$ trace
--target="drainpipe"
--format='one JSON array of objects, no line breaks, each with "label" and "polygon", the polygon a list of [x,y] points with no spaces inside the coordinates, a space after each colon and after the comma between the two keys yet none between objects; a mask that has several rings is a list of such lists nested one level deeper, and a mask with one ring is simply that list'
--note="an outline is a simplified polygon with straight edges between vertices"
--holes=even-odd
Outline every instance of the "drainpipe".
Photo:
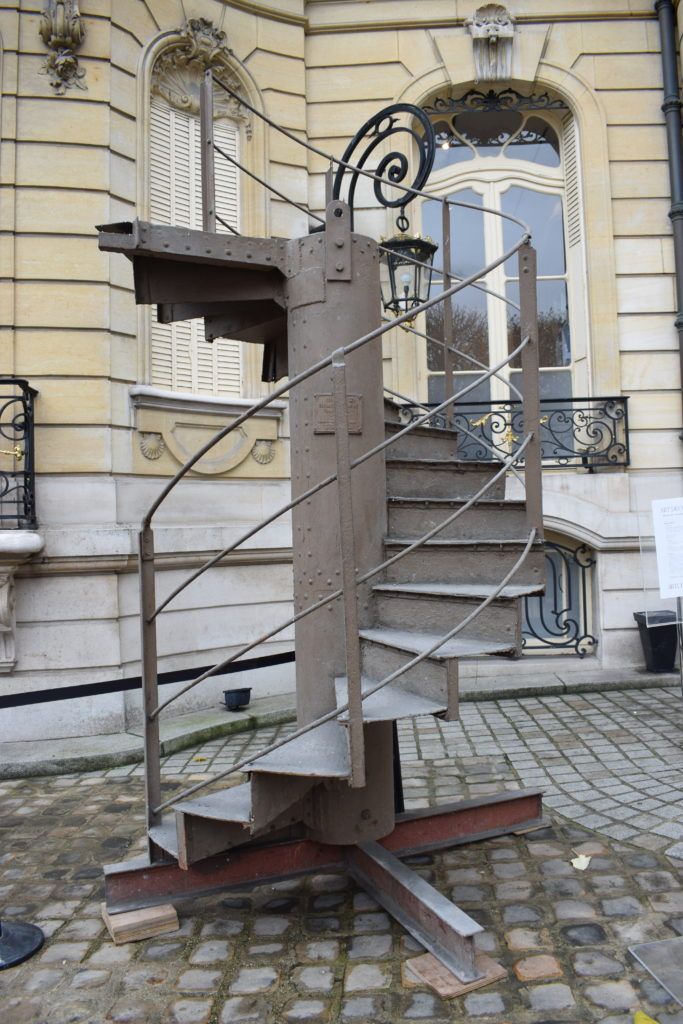
[{"label": "drainpipe", "polygon": [[[682,401],[683,397],[683,140],[681,134],[681,102],[679,90],[676,36],[676,16],[672,0],[656,0],[654,7],[659,19],[664,95],[664,101],[661,108],[665,115],[671,195],[671,205],[669,214],[673,231],[677,310],[675,325],[678,334],[681,377]],[[683,440],[683,430],[679,436]]]}]

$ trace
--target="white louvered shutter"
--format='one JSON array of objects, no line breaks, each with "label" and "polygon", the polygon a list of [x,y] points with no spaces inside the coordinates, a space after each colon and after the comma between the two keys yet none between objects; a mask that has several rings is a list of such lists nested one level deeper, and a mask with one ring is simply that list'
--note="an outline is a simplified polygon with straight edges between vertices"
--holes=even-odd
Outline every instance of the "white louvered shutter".
[{"label": "white louvered shutter", "polygon": [[575,119],[570,112],[564,118],[562,123],[563,131],[563,159],[565,179],[565,189],[567,210],[566,214],[567,222],[567,246],[571,247],[580,243],[582,238],[582,202],[579,169],[578,137]]},{"label": "white louvered shutter", "polygon": [[[196,228],[202,227],[201,190],[200,130],[198,119],[171,108],[154,98],[151,105],[150,171],[150,219],[154,222]],[[166,325],[158,323],[153,308],[151,320],[151,356],[153,385],[170,389],[210,395],[241,394],[241,346],[239,342],[222,339],[212,343],[204,341],[203,321],[199,319]],[[217,153],[216,160],[216,210],[222,218],[239,230],[239,180],[236,168]],[[217,144],[238,159],[239,134],[236,128],[228,124],[215,124],[214,133]],[[218,224],[218,231],[229,230]]]}]

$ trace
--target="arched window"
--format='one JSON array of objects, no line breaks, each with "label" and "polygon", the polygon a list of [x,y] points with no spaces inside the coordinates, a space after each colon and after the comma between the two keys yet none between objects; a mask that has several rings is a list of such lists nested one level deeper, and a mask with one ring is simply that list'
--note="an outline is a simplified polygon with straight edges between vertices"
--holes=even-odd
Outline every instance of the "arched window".
[{"label": "arched window", "polygon": [[[539,349],[542,399],[569,398],[576,392],[573,377],[577,360],[574,345],[576,313],[582,301],[581,280],[570,280],[573,257],[568,258],[568,247],[580,243],[580,206],[576,170],[576,140],[573,121],[563,102],[546,96],[522,96],[510,89],[498,94],[471,92],[460,99],[445,98],[426,108],[435,126],[438,148],[430,188],[438,195],[511,214],[529,225],[538,256]],[[468,356],[487,366],[500,362],[520,342],[519,317],[514,309],[472,286],[453,297],[453,312],[457,348],[464,354],[455,358],[456,385],[460,388],[471,382],[478,369]],[[452,272],[459,276],[469,276],[510,248],[519,237],[520,228],[510,221],[461,207],[451,208]],[[444,347],[434,344],[428,346],[422,391],[431,403],[444,400]],[[518,268],[516,255],[490,273],[484,282],[488,288],[519,302]],[[505,402],[511,397],[508,385],[494,377],[471,392],[466,402]],[[436,198],[422,203],[422,232],[441,243],[442,205]],[[427,316],[426,333],[442,339],[442,315],[438,308]],[[520,372],[518,360],[501,375],[514,384]],[[579,349],[581,363],[585,354],[585,331],[581,326]],[[435,294],[444,284],[435,273],[432,286]]]},{"label": "arched window", "polygon": [[[151,76],[149,159],[149,217],[153,222],[202,229],[202,210],[199,111],[199,84],[205,67],[195,58],[198,47],[190,45],[184,35],[157,58]],[[150,323],[150,376],[152,385],[168,389],[207,395],[240,395],[242,388],[242,347],[240,342],[222,339],[209,343],[204,340],[203,320],[199,319],[168,324],[159,323],[153,308]],[[240,161],[246,122],[244,112],[217,86],[214,98],[214,137],[219,147]],[[240,174],[234,164],[218,155],[215,162],[217,214],[239,231],[241,222]],[[206,26],[190,22],[186,34],[208,32]],[[229,232],[219,222],[217,231]]]}]

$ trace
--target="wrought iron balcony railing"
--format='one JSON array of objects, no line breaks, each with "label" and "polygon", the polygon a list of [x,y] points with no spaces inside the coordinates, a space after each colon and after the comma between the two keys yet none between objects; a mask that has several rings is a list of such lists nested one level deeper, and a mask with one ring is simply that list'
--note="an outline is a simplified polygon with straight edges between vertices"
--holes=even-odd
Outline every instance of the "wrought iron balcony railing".
[{"label": "wrought iron balcony railing", "polygon": [[[559,468],[571,465],[581,466],[591,472],[597,467],[629,465],[629,456],[627,396],[614,397],[541,399],[541,429],[540,436],[542,459],[545,468]],[[459,432],[458,454],[461,459],[479,461],[493,460],[492,449],[504,457],[516,451],[523,437],[521,403],[514,401],[472,402],[457,406],[448,418],[448,425]],[[407,417],[411,422],[431,406],[408,406]],[[446,415],[442,412],[434,417],[434,426],[446,426]]]},{"label": "wrought iron balcony railing", "polygon": [[34,399],[38,393],[25,379],[3,376],[0,379],[0,529],[33,529],[37,527],[35,495],[34,444]]}]

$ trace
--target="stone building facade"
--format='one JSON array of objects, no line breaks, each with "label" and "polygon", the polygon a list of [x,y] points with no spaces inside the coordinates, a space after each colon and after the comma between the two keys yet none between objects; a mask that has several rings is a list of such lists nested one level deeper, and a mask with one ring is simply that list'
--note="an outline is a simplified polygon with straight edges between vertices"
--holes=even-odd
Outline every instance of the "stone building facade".
[{"label": "stone building facade", "polygon": [[[61,3],[11,0],[0,5],[2,232],[1,374],[27,379],[38,392],[35,404],[38,531],[4,530],[0,535],[0,628],[4,646],[0,694],[8,695],[129,677],[139,672],[136,530],[141,516],[162,485],[210,432],[263,394],[259,346],[227,342],[208,347],[194,326],[158,324],[145,307],[135,307],[130,263],[98,251],[95,225],[141,218],[200,226],[197,86],[207,66],[256,109],[335,157],[366,119],[387,104],[406,102],[431,110],[441,143],[429,191],[528,213],[542,235],[540,273],[552,338],[543,381],[547,400],[628,398],[630,466],[594,467],[586,460],[544,473],[545,518],[550,539],[592,566],[576,605],[592,638],[581,650],[595,664],[617,671],[642,664],[632,613],[643,605],[639,504],[670,489],[681,466],[681,400],[674,269],[659,27],[651,0],[515,0],[505,7],[468,0],[230,0],[87,0],[61,6],[73,18],[61,47],[50,24]],[[159,516],[157,535],[162,596],[188,570],[289,500],[287,404],[279,401],[201,463]],[[161,669],[204,666],[290,613],[291,535],[286,517],[267,527],[186,593],[160,621]],[[245,167],[305,208],[291,206],[233,167],[219,179],[218,211],[244,234],[292,237],[308,232],[306,208],[319,213],[324,206],[326,159],[305,150],[217,90],[215,136]],[[135,715],[136,695],[117,693],[2,711],[2,739],[117,731]],[[439,367],[415,336],[395,330],[385,343],[385,384],[422,402],[439,397]],[[489,363],[507,344],[508,326],[494,306],[465,302],[459,312],[473,354]],[[491,256],[506,240],[484,217],[456,224],[466,251]],[[394,233],[394,217],[359,189],[357,228],[377,238]],[[257,695],[292,690],[291,665],[254,676]],[[216,704],[220,679],[184,701],[180,710]],[[426,231],[434,220],[427,200],[410,215]],[[571,645],[551,653],[586,669]],[[291,649],[291,634],[269,642],[266,653]],[[514,292],[514,271],[506,270],[497,284]],[[493,120],[482,120],[479,96],[488,97]],[[504,403],[510,392],[498,390],[479,397]],[[505,671],[530,672],[531,655]],[[500,666],[471,666],[471,673],[500,672]],[[0,471],[16,468],[6,453]]]}]

